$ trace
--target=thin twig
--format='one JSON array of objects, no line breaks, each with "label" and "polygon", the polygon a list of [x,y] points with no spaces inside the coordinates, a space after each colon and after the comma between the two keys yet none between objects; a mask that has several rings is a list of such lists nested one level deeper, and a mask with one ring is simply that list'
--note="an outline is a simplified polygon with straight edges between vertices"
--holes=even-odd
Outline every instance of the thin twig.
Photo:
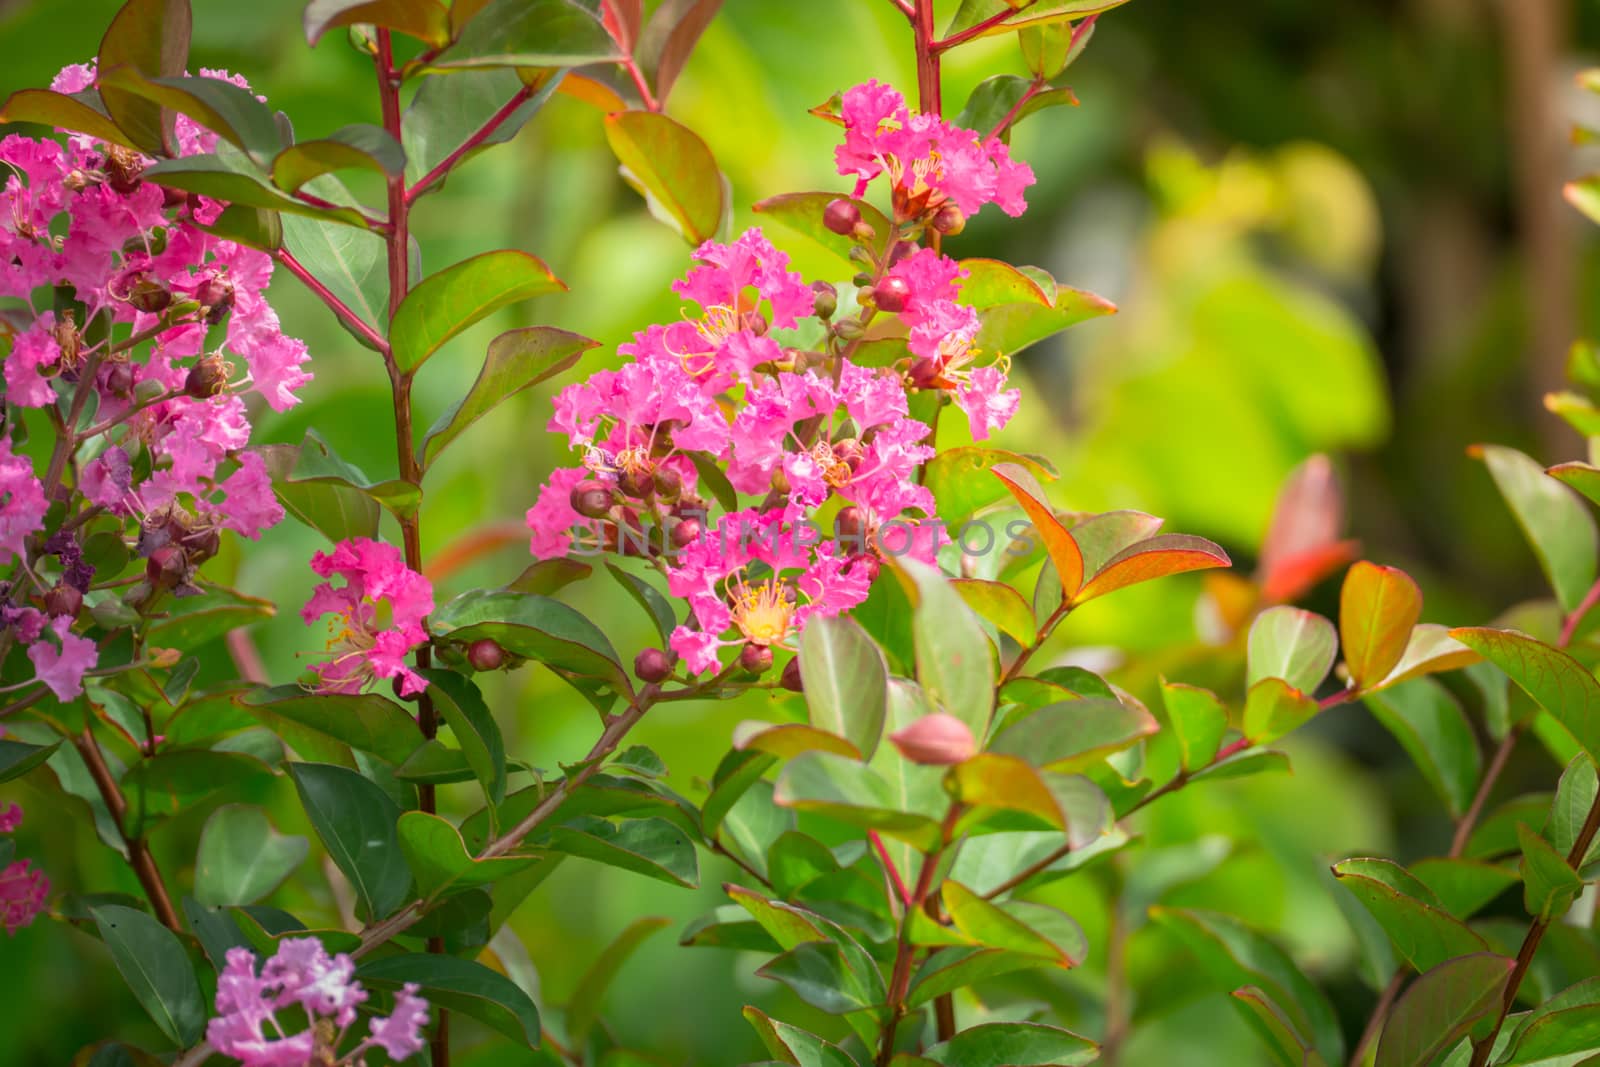
[{"label": "thin twig", "polygon": [[533,89],[524,86],[474,132],[403,193],[406,204],[413,202],[446,176],[466,155],[485,141],[533,95]]},{"label": "thin twig", "polygon": [[90,726],[85,726],[84,730],[72,739],[125,844],[128,861],[160,922],[176,933],[183,934],[183,925],[177,914],[148,844],[142,836],[130,834],[126,828],[127,801],[104,759]]},{"label": "thin twig", "polygon": [[1027,0],[1016,6],[1008,5],[1002,10],[959,32],[941,40],[931,42],[931,50],[937,54],[963,44],[980,36],[989,30],[1033,6],[1036,0]]},{"label": "thin twig", "polygon": [[389,348],[387,340],[372,326],[334,294],[293,256],[285,247],[273,253],[275,259],[293,274],[341,319],[381,352],[387,352]]},{"label": "thin twig", "polygon": [[1392,1007],[1405,983],[1406,970],[1402,967],[1394,975],[1382,992],[1367,1023],[1354,1048],[1348,1063],[1350,1067],[1361,1067],[1366,1051],[1377,1039]]}]

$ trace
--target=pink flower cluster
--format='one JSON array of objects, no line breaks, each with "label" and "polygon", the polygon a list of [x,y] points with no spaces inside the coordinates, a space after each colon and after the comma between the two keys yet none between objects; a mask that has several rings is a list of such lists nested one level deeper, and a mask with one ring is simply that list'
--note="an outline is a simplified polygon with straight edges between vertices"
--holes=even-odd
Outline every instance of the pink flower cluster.
[{"label": "pink flower cluster", "polygon": [[331,553],[316,552],[310,566],[322,578],[343,577],[345,584],[340,588],[327,581],[319,585],[301,613],[308,626],[324,615],[335,615],[337,628],[327,645],[334,658],[313,666],[323,692],[358,693],[374,678],[397,678],[401,695],[412,696],[426,688],[426,681],[406,664],[407,654],[429,638],[422,622],[434,606],[431,582],[407,567],[399,548],[363,537],[340,542]]},{"label": "pink flower cluster", "polygon": [[[715,669],[728,647],[743,644],[742,664],[764,670],[773,648],[789,646],[810,617],[848,611],[867,596],[891,527],[905,527],[903,546],[889,550],[931,560],[939,541],[932,494],[918,481],[919,469],[934,455],[931,426],[911,415],[911,395],[932,392],[963,410],[974,440],[984,439],[1014,416],[1021,394],[1006,387],[1007,358],[982,352],[980,314],[961,301],[962,265],[914,239],[926,233],[952,231],[961,218],[991,202],[1016,215],[1032,175],[999,141],[908,110],[899,92],[871,81],[843,94],[846,141],[837,151],[840,171],[858,176],[857,196],[880,174],[889,177],[895,209],[895,234],[872,235],[849,200],[829,205],[828,229],[864,240],[889,236],[883,247],[859,249],[873,284],[858,280],[861,316],[836,324],[837,292],[825,282],[809,286],[758,229],[726,245],[708,241],[693,253],[697,264],[672,288],[694,305],[677,323],[650,326],[617,350],[631,362],[561,391],[549,427],[584,453],[583,465],[554,472],[526,516],[533,554],[543,560],[583,549],[651,556],[693,615],[669,640],[692,674]],[[869,322],[876,341],[904,340],[906,357],[889,367],[854,359]],[[712,468],[724,475],[726,512],[713,522],[706,480]],[[726,501],[729,489],[761,501],[742,509]],[[823,538],[812,518],[831,515],[835,538]],[[578,545],[573,534],[587,527],[594,537]]]},{"label": "pink flower cluster", "polygon": [[[395,1063],[407,1059],[426,1047],[422,1031],[428,1021],[428,1006],[415,985],[407,983],[396,996],[392,1014],[369,1020],[369,1036],[337,1060],[337,1049],[368,995],[354,977],[355,965],[347,955],[330,956],[317,938],[286,938],[257,974],[257,956],[246,948],[230,949],[218,980],[215,1017],[207,1025],[207,1041],[222,1054],[240,1061],[246,1067],[303,1067],[315,1063],[359,1064],[365,1051],[380,1047]],[[297,1006],[311,1025],[290,1035],[278,1013]]]},{"label": "pink flower cluster", "polygon": [[985,137],[935,116],[911,111],[898,90],[874,80],[847,90],[840,101],[846,141],[834,150],[839,174],[858,178],[854,195],[860,198],[873,178],[886,174],[891,182],[896,219],[906,220],[932,216],[949,204],[966,217],[992,202],[1014,218],[1026,210],[1023,191],[1036,180],[1028,164],[1011,160],[1008,146],[996,137]]},{"label": "pink flower cluster", "polygon": [[[196,592],[193,569],[216,551],[217,532],[225,528],[252,539],[284,517],[260,454],[246,450],[251,432],[247,395],[280,412],[298,402],[294,391],[308,381],[305,344],[285,335],[264,294],[274,269],[270,255],[207,233],[227,205],[204,197],[174,193],[141,178],[152,161],[131,150],[73,133],[62,143],[13,135],[0,140],[0,162],[7,176],[0,190],[0,296],[28,302],[34,309],[3,353],[3,401],[24,408],[43,408],[71,395],[84,413],[65,463],[44,476],[0,434],[0,562],[21,555],[37,578],[40,555],[61,555],[61,582],[76,591],[52,605],[41,586],[49,623],[11,589],[0,623],[27,650],[39,676],[62,701],[78,695],[82,673],[95,664],[94,644],[69,632],[94,572],[64,565],[77,548],[75,532],[38,555],[30,540],[43,530],[48,495],[71,487],[67,518],[74,532],[98,512],[138,524],[138,551],[150,561],[152,581],[180,595]],[[179,115],[174,140],[181,155],[212,152],[218,136]],[[70,94],[93,86],[94,67],[76,64],[60,72],[51,88]],[[242,80],[218,71],[200,72],[246,88]],[[230,359],[242,361],[245,373],[238,376]]]},{"label": "pink flower cluster", "polygon": [[[0,924],[9,936],[29,925],[43,910],[52,884],[42,871],[30,869],[30,860],[19,860],[0,869]],[[14,804],[0,811],[0,834],[13,834],[21,822],[23,813],[20,807]]]}]

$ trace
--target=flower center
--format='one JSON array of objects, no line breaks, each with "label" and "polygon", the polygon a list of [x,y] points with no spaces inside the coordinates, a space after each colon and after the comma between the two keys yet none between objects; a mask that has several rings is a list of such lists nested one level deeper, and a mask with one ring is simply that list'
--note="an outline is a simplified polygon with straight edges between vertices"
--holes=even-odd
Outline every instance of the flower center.
[{"label": "flower center", "polygon": [[732,595],[731,616],[734,624],[750,643],[767,646],[778,643],[788,634],[795,609],[793,596],[787,587],[775,576],[752,586],[740,579],[729,589]]}]

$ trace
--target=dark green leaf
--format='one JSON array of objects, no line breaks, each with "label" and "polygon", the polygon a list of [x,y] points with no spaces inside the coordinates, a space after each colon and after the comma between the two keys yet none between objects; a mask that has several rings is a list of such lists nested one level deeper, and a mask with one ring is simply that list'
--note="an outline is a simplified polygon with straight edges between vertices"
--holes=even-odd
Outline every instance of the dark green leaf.
[{"label": "dark green leaf", "polygon": [[436,669],[421,672],[427,678],[435,706],[455,735],[468,762],[483,788],[486,799],[490,805],[497,805],[505,799],[507,774],[504,742],[497,723],[484,701],[482,694],[471,681],[453,672]]},{"label": "dark green leaf", "polygon": [[521,988],[503,975],[471,960],[442,955],[418,953],[363,960],[356,975],[364,985],[380,990],[394,990],[409,982],[421,986],[421,995],[438,1008],[460,1013],[475,1019],[501,1034],[527,1047],[537,1047],[540,1040],[539,1014],[533,1002]]},{"label": "dark green leaf", "polygon": [[[1545,832],[1553,846],[1564,856],[1570,855],[1596,799],[1597,789],[1597,777],[1594,762],[1581,753],[1571,761],[1561,777],[1546,825]],[[1577,863],[1579,872],[1589,874],[1587,870],[1600,854],[1600,839],[1591,842],[1586,854]]]},{"label": "dark green leaf", "polygon": [[[1600,1049],[1600,978],[1587,978],[1556,994],[1522,1018],[1511,1040],[1509,1053],[1496,1062],[1504,1067],[1518,1067],[1525,1064],[1582,1062],[1585,1055]],[[1576,1061],[1565,1059],[1575,1055],[1581,1057]]]},{"label": "dark green leaf", "polygon": [[1495,445],[1481,445],[1473,450],[1483,458],[1496,484],[1527,537],[1565,611],[1574,611],[1595,581],[1597,556],[1600,552],[1600,533],[1588,508],[1577,494],[1550,475],[1535,460],[1513,449]]},{"label": "dark green leaf", "polygon": [[[839,265],[853,272],[860,266],[850,258],[850,250],[858,243],[854,237],[835,234],[824,226],[823,217],[827,203],[840,198],[838,194],[823,192],[781,194],[756,202],[750,210],[810,240],[836,257]],[[860,213],[863,221],[873,229],[875,237],[866,243],[871,247],[882,248],[892,229],[892,223],[882,212],[864,200],[851,200]]]},{"label": "dark green leaf", "polygon": [[270,163],[274,183],[285,191],[294,192],[318,176],[346,169],[362,169],[385,175],[399,175],[405,166],[405,157],[399,143],[384,128],[367,124],[352,124],[338,129],[325,138],[303,142],[284,148]]},{"label": "dark green leaf", "polygon": [[1565,857],[1541,836],[1522,823],[1517,828],[1523,856],[1520,870],[1524,884],[1524,901],[1528,913],[1538,921],[1548,923],[1561,917],[1584,887],[1584,881],[1568,864]]},{"label": "dark green leaf", "polygon": [[1589,670],[1566,653],[1515,631],[1480,628],[1463,628],[1450,631],[1453,637],[1479,652],[1498,667],[1566,729],[1593,760],[1600,751],[1600,684]]},{"label": "dark green leaf", "polygon": [[629,596],[645,610],[664,646],[677,625],[672,604],[652,585],[641,578],[608,561],[606,565],[608,571]]},{"label": "dark green leaf", "polygon": [[557,827],[551,833],[548,847],[553,850],[617,867],[673,884],[692,887],[698,884],[698,868],[694,846],[680,828],[661,818],[630,819],[618,824],[591,817],[580,817]]},{"label": "dark green leaf", "polygon": [[218,78],[178,76],[152,77],[131,66],[101,69],[97,81],[103,96],[108,90],[119,96],[135,96],[184,115],[241,149],[259,166],[266,167],[283,147],[283,139],[271,110],[250,91]]},{"label": "dark green leaf", "polygon": [[402,763],[416,747],[420,736],[415,721],[405,709],[386,697],[376,694],[317,694],[295,685],[287,685],[267,689],[253,690],[241,695],[238,702],[250,712],[265,711],[272,717],[260,716],[265,724],[272,727],[276,718],[287,719],[394,764]]},{"label": "dark green leaf", "polygon": [[130,833],[139,834],[147,819],[174,815],[214,792],[251,779],[269,775],[272,769],[255,757],[233,752],[192,750],[161,751],[131,766],[120,782],[128,804],[123,820]]},{"label": "dark green leaf", "polygon": [[91,910],[101,937],[128,986],[162,1032],[180,1047],[195,1044],[203,1033],[207,1014],[197,979],[181,940],[172,932],[141,910],[108,904]]},{"label": "dark green leaf", "polygon": [[401,810],[383,790],[352,770],[325,764],[295,763],[290,768],[304,808],[333,861],[349,879],[368,918],[385,917],[402,903],[410,888],[411,878],[395,827]]},{"label": "dark green leaf", "polygon": [[270,184],[264,172],[253,169],[243,157],[199,154],[161,161],[141,172],[142,179],[162,186],[200,194],[235,205],[271,210],[364,228],[368,225],[360,213],[349,207],[326,208],[313,206],[282,192]]},{"label": "dark green leaf", "polygon": [[805,1002],[829,1014],[844,1014],[872,1008],[875,1002],[872,989],[867,976],[859,973],[846,962],[842,948],[830,942],[805,942],[780,955],[758,970],[759,975],[776,980],[787,986]]},{"label": "dark green leaf", "polygon": [[1433,892],[1443,906],[1454,916],[1466,920],[1519,880],[1515,871],[1478,860],[1458,858],[1434,858],[1418,861],[1409,867],[1410,872]]},{"label": "dark green leaf", "polygon": [[1402,868],[1388,860],[1357,858],[1343,861],[1333,866],[1334,875],[1368,910],[1389,935],[1396,948],[1419,971],[1424,972],[1451,958],[1483,952],[1488,947],[1481,937],[1447,912],[1432,891]]},{"label": "dark green leaf", "polygon": [[512,653],[586,676],[603,679],[624,690],[628,685],[614,649],[603,633],[576,610],[543,596],[512,592],[481,591],[469,593],[448,602],[430,617],[432,632],[453,641],[467,643],[488,636]]},{"label": "dark green leaf", "polygon": [[20,777],[49,760],[62,743],[58,741],[49,745],[34,745],[8,739],[0,738],[0,784]]},{"label": "dark green leaf", "polygon": [[453,892],[490,884],[524,869],[534,862],[534,857],[511,856],[478,860],[469,855],[460,833],[449,821],[431,813],[412,811],[399,816],[397,829],[399,845],[416,879],[419,892],[429,898],[443,896],[448,891]]},{"label": "dark green leaf", "polygon": [[973,89],[955,123],[960,126],[977,131],[981,136],[998,131],[1001,122],[1009,116],[1011,126],[1027,115],[1047,107],[1079,104],[1075,94],[1067,87],[1048,87],[1036,92],[1017,108],[1032,86],[1032,80],[1009,74],[1000,74],[986,79]]},{"label": "dark green leaf", "polygon": [[1385,1026],[1377,1048],[1375,1067],[1429,1067],[1442,1052],[1464,1037],[1477,1020],[1497,1010],[1514,961],[1501,956],[1480,953],[1447,960],[1422,975],[1402,994]]},{"label": "dark green leaf", "polygon": [[457,42],[431,65],[438,67],[568,67],[614,60],[617,48],[591,9],[576,0],[492,0],[477,11],[460,31]]},{"label": "dark green leaf", "polygon": [[948,1040],[929,1047],[924,1054],[926,1058],[949,1067],[1042,1067],[1046,1065],[1072,1067],[1092,1063],[1099,1056],[1099,1048],[1094,1042],[1057,1027],[1031,1022],[984,1023],[968,1028]]},{"label": "dark green leaf", "polygon": [[308,43],[314,46],[328,29],[364,24],[374,25],[416,38],[437,48],[449,41],[449,14],[441,0],[311,0],[303,13],[303,27]]},{"label": "dark green leaf", "polygon": [[[482,129],[486,123],[526,89],[515,69],[458,70],[447,77],[430,77],[423,80],[403,117],[403,139],[408,184],[414,185]],[[552,77],[495,127],[491,135],[475,143],[480,148],[511,140],[540,109],[561,83],[562,77]],[[441,182],[428,185],[429,191],[440,188]]]},{"label": "dark green leaf", "polygon": [[1233,1003],[1247,1023],[1257,1032],[1282,1067],[1326,1067],[1326,1062],[1310,1045],[1308,1039],[1301,1034],[1286,1011],[1261,989],[1253,986],[1246,986],[1232,991]]},{"label": "dark green leaf", "polygon": [[[192,19],[189,0],[128,0],[117,12],[99,45],[96,66],[101,75],[126,65],[150,77],[180,77],[186,70]],[[156,102],[114,88],[100,93],[108,114],[134,145],[152,155],[162,155],[169,148],[170,120]]]},{"label": "dark green leaf", "polygon": [[195,867],[194,894],[202,906],[253,905],[278,887],[305,859],[310,848],[306,837],[280,835],[260,808],[238,805],[226,805],[213,812],[202,830]]},{"label": "dark green leaf", "polygon": [[643,942],[671,921],[665,918],[651,917],[634,921],[608,945],[581,978],[567,1006],[567,1036],[572,1043],[582,1047],[598,1015],[605,992],[626,961]]},{"label": "dark green leaf", "polygon": [[162,616],[151,621],[146,632],[148,640],[159,647],[193,648],[229,632],[272,617],[277,613],[272,601],[246,595],[223,586],[203,582],[201,595],[177,598],[163,605]]},{"label": "dark green leaf", "polygon": [[1453,815],[1459,816],[1469,805],[1476,790],[1481,771],[1481,755],[1475,735],[1459,703],[1449,691],[1432,679],[1420,678],[1364,697],[1364,701],[1375,717],[1396,737],[1432,787],[1439,793]]}]

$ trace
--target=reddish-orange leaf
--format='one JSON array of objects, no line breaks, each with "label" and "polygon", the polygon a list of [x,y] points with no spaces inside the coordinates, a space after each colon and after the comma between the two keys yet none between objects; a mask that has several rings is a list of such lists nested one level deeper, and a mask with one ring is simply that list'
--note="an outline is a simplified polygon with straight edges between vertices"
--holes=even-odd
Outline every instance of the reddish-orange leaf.
[{"label": "reddish-orange leaf", "polygon": [[1007,487],[1026,513],[1044,544],[1061,582],[1065,599],[1071,600],[1081,588],[1084,577],[1083,558],[1078,546],[1062,523],[1058,520],[1033,475],[1024,468],[1014,464],[997,464],[990,469]]},{"label": "reddish-orange leaf", "polygon": [[1359,541],[1347,540],[1323,545],[1296,554],[1277,558],[1269,567],[1264,562],[1260,572],[1263,599],[1272,603],[1294,602],[1324,579],[1355,559],[1359,551]]},{"label": "reddish-orange leaf", "polygon": [[1190,571],[1231,566],[1231,561],[1223,549],[1206,539],[1190,535],[1173,534],[1157,536],[1134,544],[1111,558],[1071,600],[1076,605],[1133,584]]},{"label": "reddish-orange leaf", "polygon": [[1415,582],[1404,572],[1396,568],[1360,561],[1353,565],[1347,575],[1341,592],[1340,632],[1346,664],[1357,687],[1364,688],[1382,681],[1401,660],[1421,612],[1422,594]]}]

